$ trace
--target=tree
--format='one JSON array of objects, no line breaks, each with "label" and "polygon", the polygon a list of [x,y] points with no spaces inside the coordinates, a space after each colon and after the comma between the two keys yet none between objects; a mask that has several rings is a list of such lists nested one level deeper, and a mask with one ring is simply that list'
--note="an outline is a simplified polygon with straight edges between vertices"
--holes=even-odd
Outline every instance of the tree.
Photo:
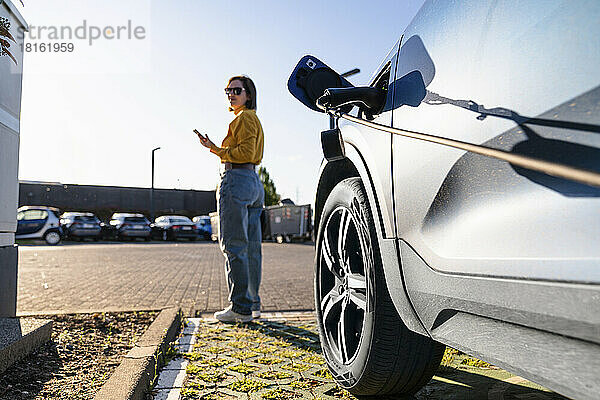
[{"label": "tree", "polygon": [[[18,63],[16,59],[9,50],[11,45],[9,41],[10,40],[16,44],[16,41],[10,32],[10,21],[8,18],[0,17],[0,57],[7,56],[11,58],[16,65]],[[23,0],[20,0],[21,4],[24,6]]]},{"label": "tree", "polygon": [[265,167],[260,166],[258,173],[260,179],[263,184],[265,195],[265,206],[276,205],[280,202],[280,196],[281,195],[277,194],[275,185]]},{"label": "tree", "polygon": [[11,58],[16,65],[17,61],[16,59],[9,50],[11,44],[10,44],[9,40],[16,42],[14,38],[10,32],[10,21],[8,18],[0,17],[0,56],[7,56]]}]

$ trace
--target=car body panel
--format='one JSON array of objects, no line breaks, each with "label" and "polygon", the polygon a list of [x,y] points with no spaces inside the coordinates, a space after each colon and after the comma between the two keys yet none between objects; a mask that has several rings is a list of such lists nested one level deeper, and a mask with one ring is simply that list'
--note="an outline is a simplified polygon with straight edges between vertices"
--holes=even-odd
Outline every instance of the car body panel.
[{"label": "car body panel", "polygon": [[[412,330],[423,335],[430,335],[419,318],[409,300],[401,271],[398,267],[400,260],[397,249],[397,243],[394,238],[388,239],[383,237],[383,230],[381,214],[386,211],[380,205],[376,190],[375,181],[372,176],[365,159],[359,149],[350,143],[347,143],[346,152],[346,158],[352,162],[364,184],[370,205],[377,205],[371,207],[375,224],[375,229],[379,240],[378,244],[384,269],[386,284],[395,307],[407,327]],[[324,163],[322,167],[321,176],[323,178],[322,172],[327,163]]]},{"label": "car body panel", "polygon": [[[337,182],[358,175],[363,182],[374,217],[387,287],[398,313],[409,329],[508,369],[566,395],[586,399],[596,398],[600,385],[594,375],[600,366],[600,188],[537,172],[492,158],[343,120],[339,121],[347,157],[322,164],[315,205],[315,221],[318,225],[322,207]],[[600,3],[592,1],[546,1],[518,2],[488,0],[459,2],[427,1],[380,68],[392,62],[387,104],[373,123],[447,138],[572,167],[600,173],[600,43],[597,39],[600,29]],[[366,114],[354,108],[349,114],[367,120]]]},{"label": "car body panel", "polygon": [[[422,72],[429,95],[419,107],[394,106],[394,127],[433,134],[600,171],[600,133],[578,128],[578,124],[590,124],[592,129],[600,123],[597,67],[600,63],[600,46],[597,40],[600,5],[596,2],[575,2],[552,1],[534,4],[484,0],[456,7],[444,2],[428,2],[406,30],[398,61],[396,81],[415,69]],[[586,186],[514,167],[505,162],[434,144],[394,135],[394,183],[397,235],[408,243],[436,270],[453,273],[534,279],[600,283],[600,200],[600,189]],[[527,117],[558,123],[559,127],[536,124],[523,124]],[[564,26],[579,21],[566,38]],[[552,60],[552,68],[547,68],[548,60]],[[474,23],[461,23],[466,18]]]}]

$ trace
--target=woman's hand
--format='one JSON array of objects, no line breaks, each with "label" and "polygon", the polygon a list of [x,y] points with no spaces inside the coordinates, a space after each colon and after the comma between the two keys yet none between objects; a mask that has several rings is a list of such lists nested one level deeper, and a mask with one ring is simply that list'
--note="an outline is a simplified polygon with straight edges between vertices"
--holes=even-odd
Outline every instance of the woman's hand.
[{"label": "woman's hand", "polygon": [[200,142],[204,147],[209,148],[216,147],[213,142],[209,139],[208,135],[203,135],[195,129],[194,130],[194,131],[197,135],[200,141]]}]

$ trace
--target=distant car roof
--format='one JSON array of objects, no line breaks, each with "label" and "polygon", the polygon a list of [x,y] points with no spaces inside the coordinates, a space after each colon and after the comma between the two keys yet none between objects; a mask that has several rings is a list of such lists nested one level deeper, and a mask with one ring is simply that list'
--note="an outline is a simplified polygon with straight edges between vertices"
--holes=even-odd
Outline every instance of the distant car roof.
[{"label": "distant car roof", "polygon": [[17,211],[37,210],[43,210],[47,211],[60,212],[60,209],[54,207],[44,206],[22,206],[17,209]]},{"label": "distant car roof", "polygon": [[124,217],[146,217],[142,214],[138,213],[114,213],[111,218]]},{"label": "distant car roof", "polygon": [[63,218],[65,216],[95,216],[95,214],[88,212],[66,212],[62,214]]}]

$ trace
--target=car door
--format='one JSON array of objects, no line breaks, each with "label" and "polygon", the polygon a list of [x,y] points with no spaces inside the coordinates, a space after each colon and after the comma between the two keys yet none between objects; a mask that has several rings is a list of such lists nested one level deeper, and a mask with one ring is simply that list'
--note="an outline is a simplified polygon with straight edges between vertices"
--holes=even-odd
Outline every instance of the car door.
[{"label": "car door", "polygon": [[[393,137],[393,182],[396,231],[407,292],[425,326],[436,340],[454,343],[466,334],[461,318],[466,315],[483,317],[480,321],[499,320],[575,338],[597,342],[598,314],[597,284],[600,280],[600,189],[571,179],[556,177],[498,159],[440,144],[440,137],[572,167],[600,173],[600,80],[597,68],[600,63],[599,25],[600,3],[581,1],[553,1],[542,2],[487,1],[458,3],[435,1],[427,2],[405,32],[398,58],[392,126],[405,131]],[[484,354],[491,350],[483,346],[469,350]],[[415,140],[415,133],[424,134],[427,140]]]},{"label": "car door", "polygon": [[[600,92],[597,68],[600,63],[600,47],[597,40],[600,9],[599,3],[551,1],[513,4],[505,1],[480,1],[457,6],[449,2],[428,2],[405,33],[398,60],[396,85],[403,87],[402,81],[417,70],[421,76],[426,95],[417,107],[404,104],[404,99],[396,95],[393,117],[395,127],[486,146],[584,169],[599,170],[600,144],[598,102]],[[393,139],[393,161],[397,235],[433,268],[442,272],[550,280],[600,282],[600,233],[599,188],[514,166],[507,162],[433,143],[395,135]],[[564,30],[566,24],[572,29],[567,36]]]},{"label": "car door", "polygon": [[48,218],[48,212],[44,210],[27,210],[18,212],[17,217],[17,228],[16,235],[24,235],[36,233],[42,229],[46,223]]}]

